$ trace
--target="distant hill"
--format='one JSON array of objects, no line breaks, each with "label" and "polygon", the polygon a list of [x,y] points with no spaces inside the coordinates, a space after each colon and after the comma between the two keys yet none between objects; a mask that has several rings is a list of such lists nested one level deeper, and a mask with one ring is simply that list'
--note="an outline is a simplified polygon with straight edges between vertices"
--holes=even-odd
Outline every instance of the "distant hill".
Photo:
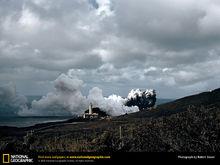
[{"label": "distant hill", "polygon": [[189,96],[179,99],[166,103],[158,105],[156,109],[151,110],[141,111],[134,113],[126,115],[121,116],[120,118],[122,117],[127,118],[132,117],[136,118],[153,117],[169,116],[169,115],[173,114],[187,110],[188,107],[192,105],[197,106],[213,106],[220,107],[220,88],[207,92],[205,92]]},{"label": "distant hill", "polygon": [[190,105],[200,106],[203,105],[205,106],[213,104],[214,105],[219,107],[220,105],[220,88],[207,92],[205,92],[189,96],[179,99],[176,100],[165,104],[159,105],[158,108],[160,110],[165,110],[169,109],[170,111],[175,110],[183,110],[187,108]]}]

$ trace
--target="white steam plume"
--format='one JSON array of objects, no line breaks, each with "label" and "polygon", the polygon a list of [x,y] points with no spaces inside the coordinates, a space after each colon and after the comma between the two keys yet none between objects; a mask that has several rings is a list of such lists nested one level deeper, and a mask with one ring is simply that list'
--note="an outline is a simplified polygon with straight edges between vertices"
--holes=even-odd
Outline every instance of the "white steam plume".
[{"label": "white steam plume", "polygon": [[94,87],[89,91],[88,100],[90,102],[94,105],[97,106],[109,114],[115,116],[121,115],[127,113],[135,112],[139,110],[138,107],[134,106],[132,107],[128,107],[124,105],[126,101],[126,99],[125,99],[120,96],[115,95],[111,95],[108,97],[103,97],[102,90],[96,87]]},{"label": "white steam plume", "polygon": [[88,104],[86,98],[82,94],[80,90],[84,82],[80,80],[69,75],[61,74],[54,82],[54,84],[55,92],[48,93],[47,96],[42,97],[39,101],[34,100],[32,103],[31,109],[19,112],[19,115],[28,115],[47,116],[62,116],[73,115],[77,115],[81,114],[83,110],[85,110]]},{"label": "white steam plume", "polygon": [[39,101],[33,101],[31,109],[24,109],[21,111],[19,111],[19,115],[38,115],[36,116],[43,115],[71,115],[79,115],[83,114],[86,109],[88,109],[89,103],[91,103],[107,113],[107,114],[115,116],[138,111],[138,107],[136,106],[129,107],[125,106],[126,99],[116,95],[112,95],[108,97],[103,97],[102,90],[97,87],[92,88],[89,92],[89,94],[87,97],[82,95],[81,90],[83,85],[83,81],[71,75],[71,72],[68,72],[68,74],[61,74],[54,82],[55,92],[48,93],[47,96],[42,97]]}]

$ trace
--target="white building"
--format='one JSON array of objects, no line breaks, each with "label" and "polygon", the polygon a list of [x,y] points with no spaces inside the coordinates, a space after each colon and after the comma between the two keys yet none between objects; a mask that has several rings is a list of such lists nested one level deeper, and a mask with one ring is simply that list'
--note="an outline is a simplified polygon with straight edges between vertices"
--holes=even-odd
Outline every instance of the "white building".
[{"label": "white building", "polygon": [[98,113],[94,113],[93,110],[92,103],[90,103],[89,107],[88,112],[85,112],[83,116],[84,119],[94,119],[99,117],[99,114]]}]

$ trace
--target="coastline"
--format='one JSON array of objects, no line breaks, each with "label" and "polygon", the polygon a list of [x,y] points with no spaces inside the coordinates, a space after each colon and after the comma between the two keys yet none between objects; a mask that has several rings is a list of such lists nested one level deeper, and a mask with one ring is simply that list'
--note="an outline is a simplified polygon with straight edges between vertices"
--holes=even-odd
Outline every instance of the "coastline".
[{"label": "coastline", "polygon": [[76,117],[78,118],[65,119],[67,120],[59,121],[54,121],[42,123],[32,125],[32,126],[19,127],[13,126],[0,126],[0,135],[2,136],[19,135],[24,135],[29,131],[37,131],[45,129],[50,128],[57,126],[61,126],[67,124],[74,124],[81,123],[87,121],[87,120],[80,117]]}]

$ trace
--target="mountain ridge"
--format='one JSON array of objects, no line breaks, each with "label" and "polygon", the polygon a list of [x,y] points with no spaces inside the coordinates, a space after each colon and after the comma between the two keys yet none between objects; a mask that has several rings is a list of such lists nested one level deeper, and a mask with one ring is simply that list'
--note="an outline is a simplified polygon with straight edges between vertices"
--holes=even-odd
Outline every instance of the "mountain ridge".
[{"label": "mountain ridge", "polygon": [[206,92],[202,92],[197,94],[192,95],[183,97],[184,98],[177,99],[173,101],[166,103],[158,105],[156,108],[153,108],[149,110],[145,110],[133,113],[120,116],[118,117],[121,118],[130,118],[128,117],[135,118],[155,117],[167,116],[177,113],[185,111],[190,106],[199,106],[203,105],[204,106],[213,105],[217,107],[220,107],[220,88],[218,88],[211,91]]}]

